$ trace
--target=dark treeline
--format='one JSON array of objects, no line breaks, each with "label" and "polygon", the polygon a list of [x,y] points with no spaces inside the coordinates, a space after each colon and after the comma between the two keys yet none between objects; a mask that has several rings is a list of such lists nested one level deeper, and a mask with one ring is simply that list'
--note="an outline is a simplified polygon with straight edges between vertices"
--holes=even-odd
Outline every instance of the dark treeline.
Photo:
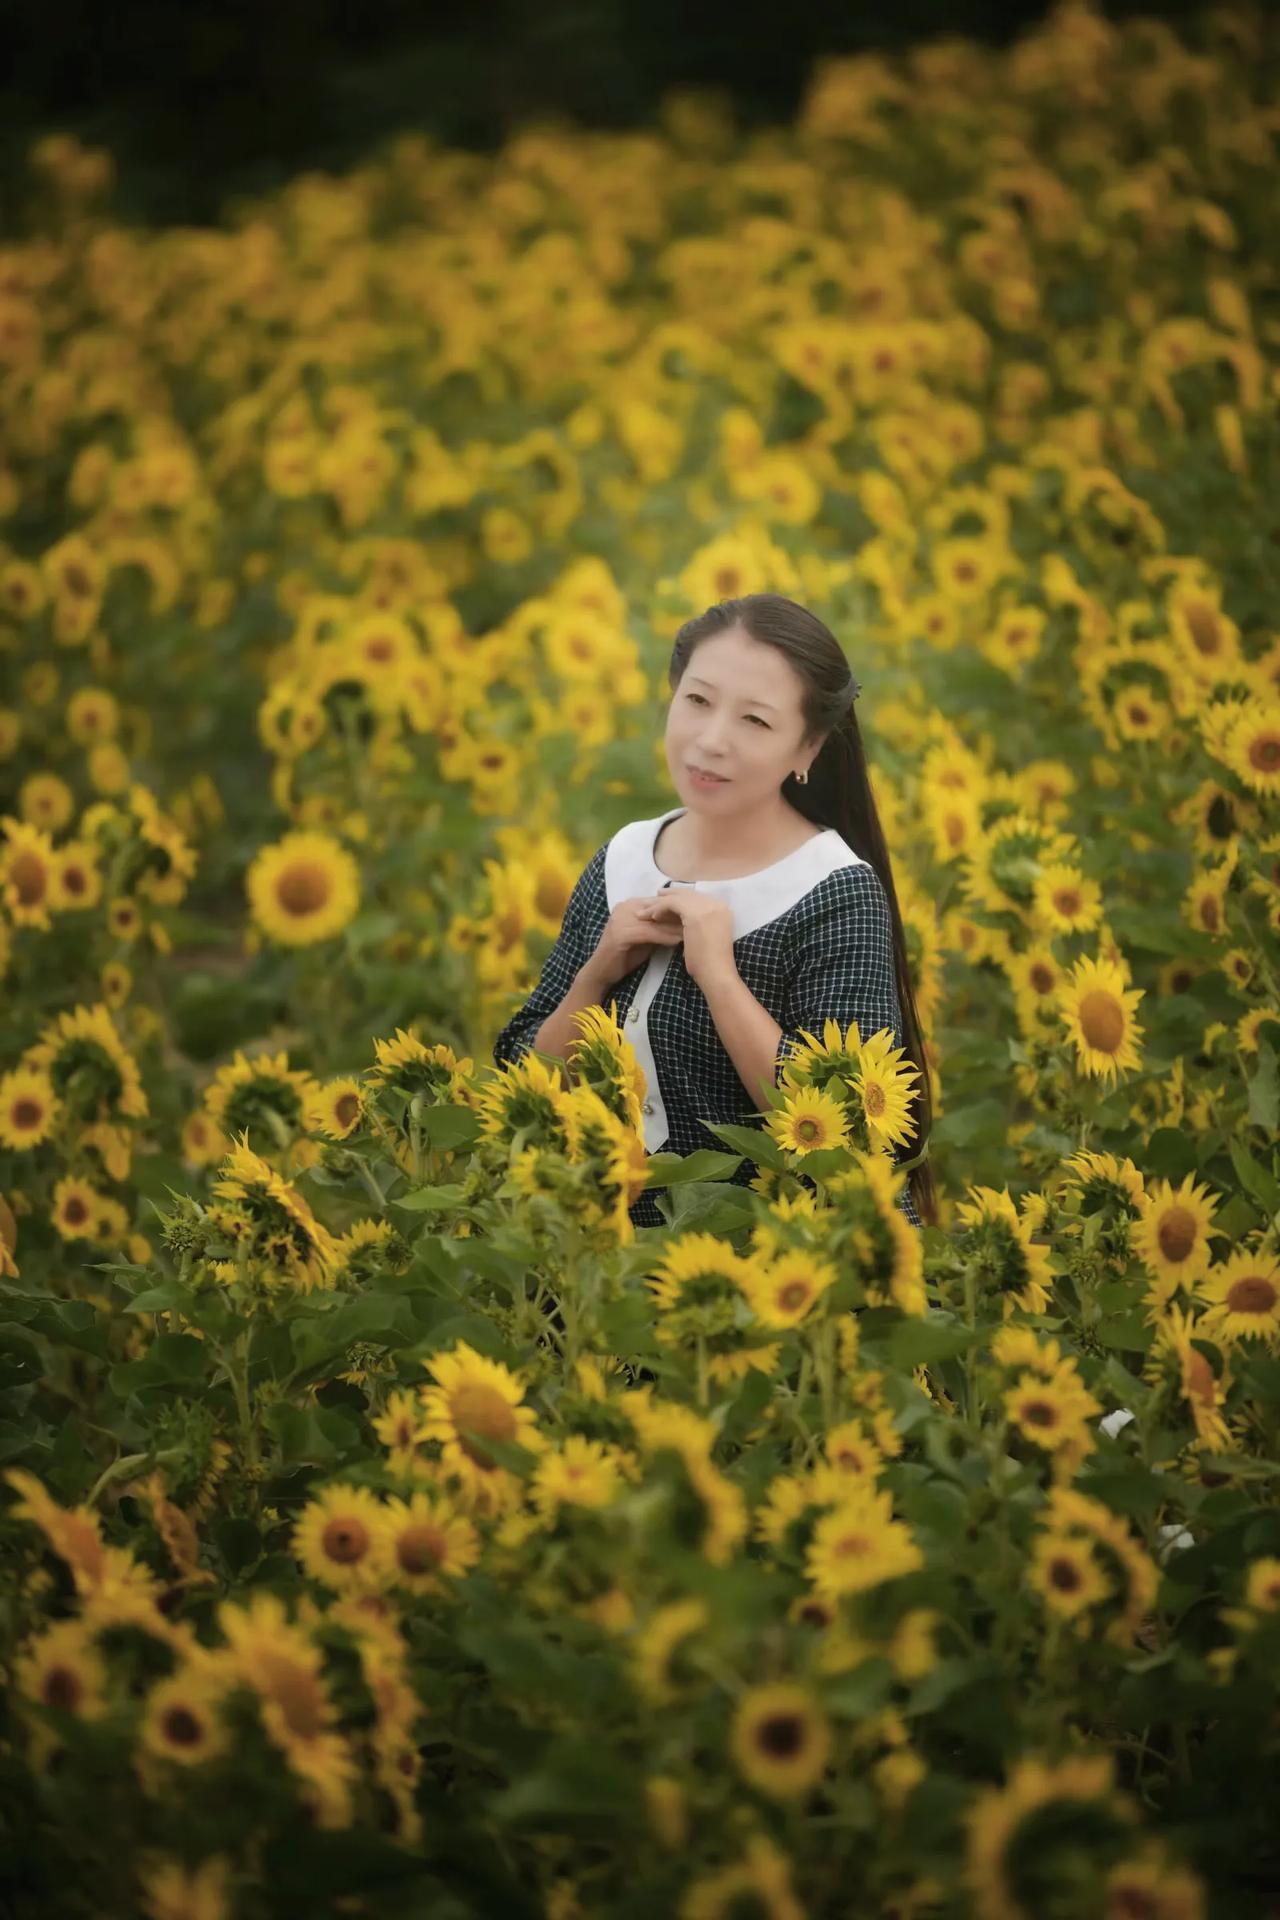
[{"label": "dark treeline", "polygon": [[[665,89],[679,84],[718,84],[732,91],[742,124],[789,119],[814,58],[821,53],[895,47],[943,33],[963,33],[1000,45],[1046,12],[1045,0],[895,0],[891,7],[859,0],[834,8],[828,0],[742,0],[690,8],[681,0],[478,0],[466,7],[443,8],[412,0],[210,0],[189,8],[170,1],[11,0],[3,9],[8,54],[0,74],[0,184],[7,215],[22,195],[23,155],[34,134],[56,128],[111,147],[121,168],[117,204],[129,215],[162,221],[210,219],[230,194],[262,191],[302,167],[343,168],[395,129],[424,128],[453,144],[482,149],[499,144],[509,128],[535,113],[561,113],[602,128],[645,124]],[[1193,6],[1111,5],[1106,11],[1187,15]]]}]

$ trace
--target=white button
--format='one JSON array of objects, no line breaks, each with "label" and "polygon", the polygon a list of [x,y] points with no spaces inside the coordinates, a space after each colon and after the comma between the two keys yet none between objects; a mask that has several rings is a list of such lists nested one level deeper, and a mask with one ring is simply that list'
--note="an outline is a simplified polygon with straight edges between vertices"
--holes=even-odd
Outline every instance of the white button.
[{"label": "white button", "polygon": [[639,1019],[639,1009],[633,1007],[627,1016],[627,1022],[634,1025]]},{"label": "white button", "polygon": [[643,1111],[646,1115],[651,1115],[654,1111],[654,1106],[652,1100],[644,1102]]}]

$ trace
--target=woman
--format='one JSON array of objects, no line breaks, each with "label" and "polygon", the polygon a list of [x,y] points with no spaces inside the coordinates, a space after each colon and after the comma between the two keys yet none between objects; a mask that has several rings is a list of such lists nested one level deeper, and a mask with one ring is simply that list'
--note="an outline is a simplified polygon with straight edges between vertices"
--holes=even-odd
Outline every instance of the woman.
[{"label": "woman", "polygon": [[[896,895],[853,708],[858,690],[839,644],[818,616],[779,594],[757,593],[718,603],[680,628],[673,645],[665,744],[670,776],[683,804],[654,819],[631,822],[597,850],[578,879],[535,991],[497,1037],[493,1058],[501,1066],[529,1048],[563,1059],[580,1008],[611,1004],[645,1072],[644,1133],[649,1152],[725,1148],[703,1122],[758,1125],[779,1070],[804,1029],[821,1038],[826,1018],[857,1024],[863,1039],[885,1027],[920,1071],[912,1113],[917,1135],[898,1157],[913,1158],[932,1127],[929,1086]],[[912,1169],[899,1201],[912,1224],[936,1220],[935,1191],[927,1160]],[[662,1224],[652,1189],[630,1207],[636,1226]],[[757,1169],[745,1161],[732,1178],[746,1185]]]}]

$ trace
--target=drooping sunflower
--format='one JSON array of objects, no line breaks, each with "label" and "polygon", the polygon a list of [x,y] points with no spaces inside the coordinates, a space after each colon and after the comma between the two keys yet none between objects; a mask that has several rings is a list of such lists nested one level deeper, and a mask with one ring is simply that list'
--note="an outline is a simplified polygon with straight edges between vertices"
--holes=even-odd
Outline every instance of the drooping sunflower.
[{"label": "drooping sunflower", "polygon": [[637,1690],[644,1699],[656,1705],[666,1704],[676,1698],[680,1689],[692,1676],[680,1669],[677,1659],[685,1644],[710,1623],[710,1612],[707,1602],[701,1598],[691,1597],[663,1604],[636,1632],[630,1650],[631,1675]]},{"label": "drooping sunflower", "polygon": [[1165,1307],[1155,1323],[1151,1350],[1143,1369],[1145,1377],[1153,1381],[1172,1377],[1175,1389],[1191,1416],[1195,1433],[1194,1447],[1226,1452],[1234,1445],[1223,1411],[1230,1383],[1230,1362],[1229,1357],[1220,1376],[1195,1341],[1208,1341],[1208,1330],[1197,1316],[1172,1305]]},{"label": "drooping sunflower", "polygon": [[229,1202],[248,1226],[246,1244],[251,1255],[282,1275],[285,1281],[306,1291],[330,1286],[336,1259],[336,1244],[328,1229],[316,1220],[304,1198],[249,1147],[246,1138],[240,1139],[223,1161],[218,1179],[213,1184],[213,1193]]},{"label": "drooping sunflower", "polygon": [[[1024,1880],[1031,1874],[1036,1885],[1051,1883],[1054,1832],[1067,1833],[1072,1859],[1087,1858],[1097,1883],[1085,1910],[1099,1911],[1102,1877],[1121,1846],[1135,1814],[1131,1801],[1115,1792],[1114,1762],[1108,1754],[1076,1755],[1051,1764],[1029,1755],[1016,1761],[1005,1785],[979,1791],[965,1819],[968,1831],[966,1877],[978,1920],[1033,1920],[1040,1907],[1038,1895]],[[1062,1806],[1070,1807],[1074,1816],[1069,1826],[1050,1827],[1037,1817]],[[1033,1847],[1028,1836],[1033,1823],[1043,1827],[1045,1842]],[[1082,1838],[1084,1820],[1088,1821],[1088,1840]]]},{"label": "drooping sunflower", "polygon": [[774,1799],[796,1799],[811,1790],[825,1771],[832,1744],[830,1725],[816,1698],[802,1685],[784,1681],[759,1685],[746,1691],[735,1712],[729,1734],[730,1753],[741,1775],[753,1786]]},{"label": "drooping sunflower", "polygon": [[40,1144],[49,1137],[59,1119],[59,1103],[48,1073],[32,1066],[20,1066],[0,1078],[0,1143],[15,1151],[26,1151]]},{"label": "drooping sunflower", "polygon": [[643,1127],[642,1104],[647,1090],[644,1071],[618,1024],[614,1005],[607,1013],[601,1005],[580,1010],[574,1017],[578,1037],[570,1043],[569,1059],[582,1081],[599,1095],[614,1113],[639,1135]]},{"label": "drooping sunflower", "polygon": [[1153,1181],[1145,1197],[1142,1211],[1131,1230],[1131,1245],[1153,1277],[1153,1296],[1157,1305],[1165,1306],[1180,1286],[1190,1291],[1202,1280],[1209,1267],[1212,1220],[1219,1204],[1207,1185],[1198,1183],[1192,1172],[1176,1187],[1164,1179]]},{"label": "drooping sunflower", "polygon": [[735,1916],[748,1913],[755,1920],[805,1920],[806,1910],[794,1893],[789,1860],[773,1840],[764,1834],[751,1835],[741,1859],[703,1874],[690,1884],[680,1902],[677,1920],[735,1920]]},{"label": "drooping sunflower", "polygon": [[738,1309],[758,1271],[756,1263],[714,1234],[690,1231],[676,1236],[663,1247],[661,1256],[646,1283],[660,1314],[655,1331],[660,1342],[671,1345],[698,1334],[722,1347],[732,1343],[739,1317]]},{"label": "drooping sunflower", "polygon": [[232,1062],[219,1068],[205,1092],[205,1108],[213,1124],[227,1137],[245,1136],[257,1151],[278,1151],[288,1146],[304,1128],[307,1103],[319,1089],[312,1075],[306,1071],[290,1068],[285,1050],[275,1055],[261,1054],[250,1060],[238,1047]]},{"label": "drooping sunflower", "polygon": [[1208,1304],[1201,1323],[1207,1337],[1230,1344],[1259,1338],[1272,1346],[1280,1344],[1280,1261],[1264,1250],[1240,1248],[1210,1270],[1196,1285],[1197,1297]]},{"label": "drooping sunflower", "polygon": [[851,1225],[850,1245],[869,1306],[893,1305],[907,1315],[920,1315],[927,1311],[922,1238],[896,1202],[908,1177],[879,1152],[863,1153],[854,1149],[855,1167],[828,1178],[827,1189],[834,1211]]},{"label": "drooping sunflower", "polygon": [[987,1277],[1000,1295],[1005,1319],[1017,1306],[1030,1313],[1045,1312],[1053,1279],[1048,1247],[1036,1243],[1033,1237],[1035,1230],[1030,1213],[1016,1205],[1007,1191],[970,1185],[967,1198],[956,1205],[956,1221],[968,1230],[959,1243],[967,1251],[984,1250]]},{"label": "drooping sunflower", "polygon": [[1078,1070],[1087,1076],[1113,1079],[1120,1070],[1140,1065],[1139,1044],[1143,1030],[1132,1018],[1143,991],[1126,987],[1126,973],[1111,961],[1082,958],[1076,963],[1058,998],[1059,1013],[1076,1048]]},{"label": "drooping sunflower", "polygon": [[335,938],[350,923],[360,904],[360,870],[352,854],[331,836],[317,831],[288,832],[280,842],[262,848],[251,863],[246,880],[249,905],[256,924],[271,938],[284,946],[299,947]]},{"label": "drooping sunflower", "polygon": [[23,1065],[46,1070],[56,1095],[70,1113],[85,1123],[147,1117],[149,1108],[136,1063],[120,1041],[109,1009],[102,1002],[91,1008],[82,1005],[61,1014],[44,1028],[38,1041],[24,1051]]},{"label": "drooping sunflower", "polygon": [[441,1442],[443,1468],[460,1482],[466,1495],[482,1507],[508,1505],[519,1485],[486,1446],[487,1440],[516,1445],[530,1451],[540,1451],[543,1443],[534,1411],[523,1404],[524,1387],[517,1375],[503,1365],[480,1354],[462,1341],[452,1351],[433,1356],[425,1365],[437,1384],[422,1393],[425,1434]]}]

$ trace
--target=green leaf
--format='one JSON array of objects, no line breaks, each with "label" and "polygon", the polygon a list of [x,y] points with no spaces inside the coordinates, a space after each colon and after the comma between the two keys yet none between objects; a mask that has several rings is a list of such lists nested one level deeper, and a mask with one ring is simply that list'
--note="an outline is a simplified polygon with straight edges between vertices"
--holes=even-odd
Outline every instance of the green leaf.
[{"label": "green leaf", "polygon": [[1274,1136],[1280,1126],[1280,1083],[1277,1078],[1277,1055],[1270,1043],[1260,1035],[1258,1045],[1258,1070],[1249,1080],[1248,1118],[1251,1123],[1263,1129],[1267,1134]]},{"label": "green leaf", "polygon": [[742,1162],[742,1155],[718,1152],[713,1149],[699,1149],[685,1156],[664,1153],[649,1155],[647,1183],[649,1187],[669,1187],[696,1181],[726,1180]]},{"label": "green leaf", "polygon": [[890,1354],[894,1365],[905,1370],[951,1358],[978,1344],[986,1338],[986,1329],[968,1327],[959,1322],[927,1316],[902,1322],[892,1330],[889,1340]]},{"label": "green leaf", "polygon": [[419,1188],[393,1200],[390,1204],[412,1211],[435,1212],[445,1212],[455,1210],[464,1204],[467,1196],[465,1187],[457,1182],[435,1186]]},{"label": "green leaf", "polygon": [[480,1136],[481,1122],[472,1108],[460,1104],[444,1104],[425,1108],[419,1116],[418,1125],[434,1149],[452,1150],[472,1145]]},{"label": "green leaf", "polygon": [[1272,1215],[1280,1211],[1280,1182],[1257,1161],[1237,1137],[1232,1137],[1228,1142],[1229,1153],[1238,1179],[1242,1187]]},{"label": "green leaf", "polygon": [[769,1134],[761,1128],[732,1124],[719,1124],[704,1120],[702,1124],[712,1133],[736,1149],[756,1166],[783,1170],[787,1163],[785,1154]]},{"label": "green leaf", "polygon": [[1145,1172],[1165,1179],[1174,1184],[1179,1183],[1199,1167],[1198,1143],[1195,1137],[1178,1128],[1162,1127],[1154,1130],[1143,1145],[1141,1163]]}]

